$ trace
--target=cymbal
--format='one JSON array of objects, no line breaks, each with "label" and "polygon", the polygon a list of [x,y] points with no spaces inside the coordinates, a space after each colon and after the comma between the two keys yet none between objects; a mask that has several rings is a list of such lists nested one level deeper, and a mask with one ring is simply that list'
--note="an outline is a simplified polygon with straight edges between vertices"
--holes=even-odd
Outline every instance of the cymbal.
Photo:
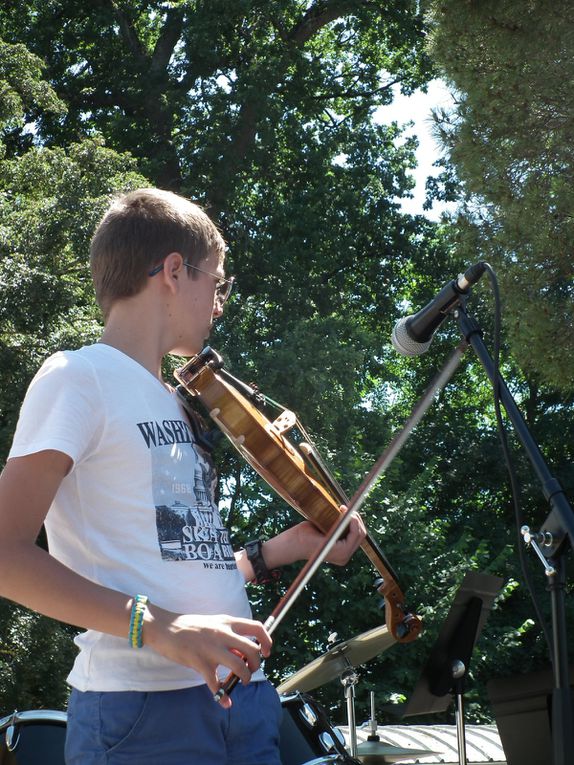
[{"label": "cymbal", "polygon": [[349,640],[338,643],[324,654],[296,672],[279,685],[277,689],[280,694],[284,694],[296,691],[307,692],[324,684],[340,676],[346,669],[363,664],[392,646],[395,642],[386,625],[381,625]]},{"label": "cymbal", "polygon": [[366,741],[358,745],[357,750],[357,759],[366,765],[377,765],[380,763],[394,763],[399,761],[432,755],[437,753],[425,749],[423,750],[404,747],[398,747],[382,741]]}]

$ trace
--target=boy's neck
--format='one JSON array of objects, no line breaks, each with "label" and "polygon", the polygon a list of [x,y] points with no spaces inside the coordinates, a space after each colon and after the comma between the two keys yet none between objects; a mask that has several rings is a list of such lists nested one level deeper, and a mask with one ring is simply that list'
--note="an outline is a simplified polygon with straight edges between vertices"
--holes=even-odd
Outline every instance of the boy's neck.
[{"label": "boy's neck", "polygon": [[165,352],[163,348],[161,328],[149,316],[144,314],[140,315],[128,306],[115,305],[112,309],[105,325],[100,341],[119,350],[139,363],[162,382],[161,366]]}]

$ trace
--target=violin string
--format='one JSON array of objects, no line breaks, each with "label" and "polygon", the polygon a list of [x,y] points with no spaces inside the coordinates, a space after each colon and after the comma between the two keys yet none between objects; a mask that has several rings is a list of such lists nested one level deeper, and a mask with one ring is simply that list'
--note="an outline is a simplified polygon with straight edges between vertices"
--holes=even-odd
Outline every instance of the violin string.
[{"label": "violin string", "polygon": [[[315,442],[297,415],[295,415],[295,423],[291,431],[296,429],[299,433],[299,440],[305,442],[311,447],[312,455],[309,455],[300,448],[298,443],[295,442],[299,452],[307,465],[312,469],[319,481],[328,492],[336,499],[343,504],[348,503],[348,497],[333,474],[331,470],[327,467]],[[290,410],[267,395],[258,390],[257,392],[268,406],[282,412]]]}]

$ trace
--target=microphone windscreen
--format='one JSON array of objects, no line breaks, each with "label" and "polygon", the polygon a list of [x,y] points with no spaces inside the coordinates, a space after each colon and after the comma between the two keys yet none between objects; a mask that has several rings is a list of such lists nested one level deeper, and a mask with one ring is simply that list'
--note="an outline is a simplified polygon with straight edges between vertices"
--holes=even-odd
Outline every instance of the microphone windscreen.
[{"label": "microphone windscreen", "polygon": [[397,322],[393,329],[391,340],[394,347],[401,355],[410,356],[416,356],[425,353],[429,348],[432,341],[432,336],[427,342],[421,342],[413,339],[410,335],[407,327],[407,323],[410,317],[404,317]]}]

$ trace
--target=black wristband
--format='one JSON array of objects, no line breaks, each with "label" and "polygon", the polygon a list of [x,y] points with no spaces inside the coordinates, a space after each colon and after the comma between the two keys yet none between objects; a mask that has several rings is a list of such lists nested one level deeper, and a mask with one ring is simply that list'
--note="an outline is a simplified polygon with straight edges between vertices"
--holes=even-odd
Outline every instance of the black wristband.
[{"label": "black wristband", "polygon": [[245,543],[245,549],[247,557],[252,566],[254,573],[254,577],[251,581],[258,585],[267,584],[275,581],[280,578],[281,574],[280,569],[275,569],[269,570],[263,558],[262,551],[263,541],[260,539]]}]

